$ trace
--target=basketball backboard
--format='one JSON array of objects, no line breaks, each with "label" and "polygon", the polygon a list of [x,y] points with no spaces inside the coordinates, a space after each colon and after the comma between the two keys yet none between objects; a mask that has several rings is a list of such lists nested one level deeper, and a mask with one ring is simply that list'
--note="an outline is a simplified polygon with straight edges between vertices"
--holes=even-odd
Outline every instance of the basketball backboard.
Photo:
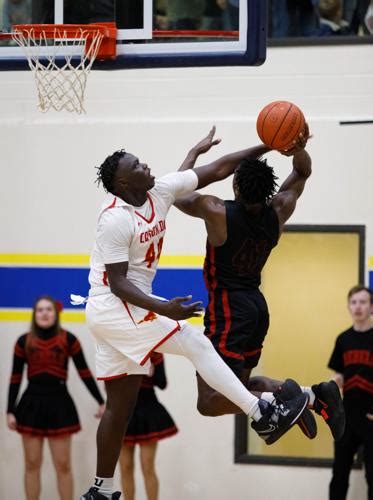
[{"label": "basketball backboard", "polygon": [[[16,0],[0,0],[0,30],[9,32],[13,24],[67,23],[80,24],[115,21],[118,29],[117,44],[117,56],[115,60],[95,63],[95,69],[145,68],[197,66],[257,65],[264,62],[266,53],[266,1],[262,0]],[[0,69],[25,69],[26,64],[22,50],[11,40],[0,40]]]}]

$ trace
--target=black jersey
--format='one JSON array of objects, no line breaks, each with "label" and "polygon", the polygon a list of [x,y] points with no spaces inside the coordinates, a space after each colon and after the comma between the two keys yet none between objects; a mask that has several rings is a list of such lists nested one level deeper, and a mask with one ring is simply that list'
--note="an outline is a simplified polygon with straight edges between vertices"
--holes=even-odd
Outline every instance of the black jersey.
[{"label": "black jersey", "polygon": [[249,289],[258,288],[261,282],[261,272],[273,248],[277,245],[279,237],[279,223],[277,214],[272,207],[265,205],[260,213],[256,216],[250,215],[242,203],[235,201],[225,201],[226,212],[227,240],[222,246],[214,247],[207,242],[206,256],[204,266],[204,278],[209,291],[217,289]]},{"label": "black jersey", "polygon": [[354,405],[359,401],[364,402],[369,410],[373,409],[373,328],[364,332],[357,331],[352,327],[337,337],[336,343],[328,365],[330,368],[343,375],[344,379],[344,396],[345,402],[351,401]]}]

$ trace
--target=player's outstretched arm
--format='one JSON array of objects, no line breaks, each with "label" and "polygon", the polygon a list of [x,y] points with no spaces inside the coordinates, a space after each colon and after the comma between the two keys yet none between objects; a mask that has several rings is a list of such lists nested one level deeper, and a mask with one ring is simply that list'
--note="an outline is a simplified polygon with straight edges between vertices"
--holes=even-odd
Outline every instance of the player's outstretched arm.
[{"label": "player's outstretched arm", "polygon": [[215,196],[207,195],[202,195],[196,192],[191,193],[191,194],[180,197],[175,201],[174,205],[185,214],[202,219],[205,223],[209,242],[215,246],[219,246],[225,242],[227,237],[226,230],[226,213],[224,201]]},{"label": "player's outstretched arm", "polygon": [[208,218],[209,213],[216,211],[216,208],[221,206],[224,202],[218,198],[214,196],[208,195],[202,195],[196,192],[191,193],[177,198],[174,204],[178,209],[187,215],[192,216],[198,218],[204,219]]},{"label": "player's outstretched arm", "polygon": [[195,163],[199,155],[203,154],[209,151],[213,146],[218,145],[221,141],[221,139],[213,139],[216,131],[216,127],[214,125],[207,136],[203,138],[200,142],[190,150],[187,156],[180,167],[179,167],[178,171],[183,171],[194,168]]},{"label": "player's outstretched arm", "polygon": [[192,296],[174,298],[168,301],[164,301],[158,300],[145,294],[137,287],[133,283],[127,279],[128,262],[122,262],[118,263],[105,265],[109,283],[112,293],[122,300],[142,308],[170,318],[176,320],[180,320],[195,316],[200,316],[203,310],[202,303],[200,301],[185,305],[183,303],[191,300]]},{"label": "player's outstretched arm", "polygon": [[286,221],[290,218],[295,209],[297,201],[303,192],[307,180],[310,176],[312,172],[312,162],[310,157],[305,148],[309,135],[308,126],[306,126],[305,133],[300,135],[298,140],[292,149],[283,154],[287,156],[293,156],[293,170],[281,186],[277,194],[270,203],[278,215],[281,231]]},{"label": "player's outstretched arm", "polygon": [[232,153],[231,153],[220,158],[211,163],[194,169],[194,171],[198,177],[198,189],[202,188],[214,182],[223,180],[232,175],[242,160],[249,158],[258,158],[272,149],[264,144],[256,146]]}]

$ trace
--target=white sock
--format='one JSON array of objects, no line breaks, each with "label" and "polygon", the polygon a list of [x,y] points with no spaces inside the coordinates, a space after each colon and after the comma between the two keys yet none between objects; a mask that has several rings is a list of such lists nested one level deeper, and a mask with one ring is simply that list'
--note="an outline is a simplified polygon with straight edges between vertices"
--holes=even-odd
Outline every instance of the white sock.
[{"label": "white sock", "polygon": [[262,416],[258,406],[258,398],[248,391],[247,389],[233,372],[224,362],[215,350],[211,342],[200,332],[187,323],[182,328],[182,329],[171,337],[157,349],[157,352],[180,355],[187,357],[193,364],[199,374],[208,385],[215,390],[223,395],[241,409],[247,415],[258,421]]},{"label": "white sock", "polygon": [[258,401],[251,410],[251,412],[249,415],[254,421],[258,422],[262,417],[263,416],[259,408]]},{"label": "white sock", "polygon": [[[258,421],[262,418],[262,414],[261,412],[258,404],[256,404],[256,406],[252,409],[253,413],[250,415],[253,420]],[[261,395],[260,399],[264,400],[271,404],[275,402],[275,397],[274,399],[273,393],[267,392],[263,392]]]},{"label": "white sock", "polygon": [[263,392],[261,395],[261,399],[265,400],[271,404],[274,402],[275,402],[275,398],[272,392]]},{"label": "white sock", "polygon": [[94,486],[93,486],[100,494],[105,496],[109,499],[113,498],[112,497],[113,490],[114,486],[114,477],[108,478],[103,478],[96,476],[94,482]]},{"label": "white sock", "polygon": [[313,406],[313,405],[315,401],[315,396],[314,392],[313,392],[311,387],[307,387],[301,386],[302,392],[308,394],[309,396],[309,406]]}]

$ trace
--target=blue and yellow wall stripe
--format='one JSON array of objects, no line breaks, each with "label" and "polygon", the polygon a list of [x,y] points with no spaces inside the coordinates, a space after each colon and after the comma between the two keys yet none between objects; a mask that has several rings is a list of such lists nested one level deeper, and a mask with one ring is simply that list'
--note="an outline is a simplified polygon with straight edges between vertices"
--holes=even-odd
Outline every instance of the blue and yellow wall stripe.
[{"label": "blue and yellow wall stripe", "polygon": [[[85,322],[84,306],[73,307],[70,303],[70,292],[85,296],[88,292],[89,256],[84,254],[46,254],[2,253],[0,257],[0,322],[30,321],[31,309],[35,299],[41,295],[48,294],[61,301],[64,307],[62,314],[62,321],[81,323]],[[207,300],[207,294],[204,286],[202,270],[203,262],[203,255],[166,255],[161,257],[158,272],[154,282],[154,293],[168,298],[192,294],[194,300],[202,300],[206,306]],[[369,286],[373,290],[373,257],[369,257],[368,261],[369,271]],[[200,324],[202,320],[194,317],[190,322]]]},{"label": "blue and yellow wall stripe", "polygon": [[[0,321],[29,321],[32,306],[36,298],[41,295],[48,294],[61,301],[64,307],[62,314],[62,322],[85,322],[84,306],[73,307],[70,303],[70,293],[86,296],[88,292],[89,255],[79,254],[0,254]],[[166,255],[161,257],[158,272],[154,282],[153,290],[155,294],[169,298],[176,296],[192,295],[194,300],[202,300],[206,305],[207,295],[204,285],[202,272],[203,256],[183,255]],[[195,318],[192,322],[201,323],[201,318]]]}]

